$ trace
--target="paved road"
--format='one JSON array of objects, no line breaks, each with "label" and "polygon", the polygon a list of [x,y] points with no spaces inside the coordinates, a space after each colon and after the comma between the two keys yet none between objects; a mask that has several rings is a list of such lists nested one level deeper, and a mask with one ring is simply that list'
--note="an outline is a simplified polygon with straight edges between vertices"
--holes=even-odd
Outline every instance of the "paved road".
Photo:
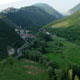
[{"label": "paved road", "polygon": [[22,54],[20,47],[19,49],[18,47],[17,52],[17,57],[20,57]]},{"label": "paved road", "polygon": [[21,48],[26,44],[28,44],[28,42],[23,35],[20,34],[20,36],[25,42],[25,43],[22,47],[17,49],[17,56],[14,56],[17,58],[21,56],[22,55]]},{"label": "paved road", "polygon": [[21,49],[19,47],[17,50],[17,56],[14,57],[17,58],[21,56],[22,54]]},{"label": "paved road", "polygon": [[17,49],[17,56],[14,57],[16,58],[23,56],[22,55],[22,53],[21,48],[25,47],[28,43],[24,43],[26,44],[22,45],[22,47]]},{"label": "paved road", "polygon": [[[22,54],[21,49],[22,48],[18,48],[17,51],[17,56],[14,57],[16,58],[21,57]],[[25,39],[25,38],[21,36],[22,39],[27,43],[28,43]],[[51,33],[48,32],[46,33],[51,35]],[[25,45],[24,43],[23,47]],[[53,34],[52,36],[54,36]]]}]

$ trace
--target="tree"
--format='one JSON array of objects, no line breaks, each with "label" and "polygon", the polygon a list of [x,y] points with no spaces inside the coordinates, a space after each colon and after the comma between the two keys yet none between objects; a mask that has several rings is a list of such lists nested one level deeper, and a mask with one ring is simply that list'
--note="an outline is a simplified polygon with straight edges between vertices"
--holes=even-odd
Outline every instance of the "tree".
[{"label": "tree", "polygon": [[72,80],[73,74],[72,68],[71,70],[70,68],[68,72],[69,78],[69,80]]},{"label": "tree", "polygon": [[74,80],[79,80],[79,78],[76,74]]},{"label": "tree", "polygon": [[52,67],[48,67],[48,71],[50,80],[54,80],[55,76],[53,74],[53,68]]},{"label": "tree", "polygon": [[14,58],[11,56],[9,56],[7,60],[8,64],[13,65],[14,63]]},{"label": "tree", "polygon": [[0,62],[0,71],[2,72],[4,70],[5,66],[7,63],[6,59]]},{"label": "tree", "polygon": [[63,73],[61,69],[55,69],[55,73],[56,77],[57,80],[62,80],[63,76]]}]

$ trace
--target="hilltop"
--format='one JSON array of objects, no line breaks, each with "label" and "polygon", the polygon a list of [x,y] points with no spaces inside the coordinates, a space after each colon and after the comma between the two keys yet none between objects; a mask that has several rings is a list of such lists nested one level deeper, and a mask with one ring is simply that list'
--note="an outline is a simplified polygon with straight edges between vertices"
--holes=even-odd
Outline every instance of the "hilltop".
[{"label": "hilltop", "polygon": [[25,7],[23,7],[19,9],[9,8],[3,11],[2,13],[6,14],[4,15],[6,16],[16,24],[19,26],[22,26],[23,28],[34,29],[35,30],[39,29],[43,26],[49,23],[50,22],[54,21],[52,20],[56,20],[63,17],[62,16],[58,11],[57,11],[53,9],[53,8],[46,4],[36,4],[31,6]]},{"label": "hilltop", "polygon": [[78,44],[80,43],[80,35],[79,37],[80,31],[80,22],[79,24],[80,20],[80,10],[74,14],[70,16],[56,21],[49,24],[44,27],[48,29],[46,30],[48,30],[54,34],[56,34],[58,36],[65,38],[70,41],[75,43]]}]

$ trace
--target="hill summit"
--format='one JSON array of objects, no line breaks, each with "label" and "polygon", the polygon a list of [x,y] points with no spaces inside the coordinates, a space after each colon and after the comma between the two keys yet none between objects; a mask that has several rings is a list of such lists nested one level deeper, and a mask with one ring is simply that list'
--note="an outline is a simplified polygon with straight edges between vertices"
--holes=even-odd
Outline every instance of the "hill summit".
[{"label": "hill summit", "polygon": [[32,30],[34,26],[34,30],[39,29],[43,26],[49,23],[50,22],[51,22],[60,18],[62,18],[62,15],[57,11],[48,5],[46,4],[38,3],[40,4],[35,4],[31,6],[23,7],[19,9],[10,8],[10,9],[4,11],[8,12],[3,14],[7,15],[6,16],[16,24],[19,26],[22,26],[24,28],[30,28],[31,29],[32,27]]}]

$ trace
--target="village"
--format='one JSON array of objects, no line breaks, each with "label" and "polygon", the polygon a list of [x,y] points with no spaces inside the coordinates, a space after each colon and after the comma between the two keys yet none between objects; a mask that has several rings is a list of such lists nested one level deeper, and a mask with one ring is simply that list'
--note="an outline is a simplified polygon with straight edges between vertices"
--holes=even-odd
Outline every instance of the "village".
[{"label": "village", "polygon": [[[36,38],[35,37],[35,35],[31,33],[33,32],[31,31],[26,29],[22,29],[21,26],[16,28],[15,27],[15,31],[19,36],[20,34],[20,36],[25,42],[26,44],[28,41],[28,40]],[[15,49],[9,46],[8,51],[9,56],[14,54],[15,53]],[[20,52],[19,48],[17,51],[19,55],[20,54],[19,50]]]},{"label": "village", "polygon": [[[36,38],[36,37],[32,32],[31,30],[21,28],[21,26],[15,28],[15,32],[19,35],[20,35],[20,37],[26,42],[24,43],[28,43],[30,39],[31,40],[32,40]],[[15,49],[9,46],[8,51],[9,56],[14,54],[15,53]],[[49,32],[45,30],[47,29],[41,29],[42,32],[48,34],[46,35],[50,35],[55,38],[56,36],[57,35],[53,35]],[[18,55],[16,56],[20,56],[21,54],[20,48],[17,49],[17,53]]]},{"label": "village", "polygon": [[34,39],[35,37],[34,33],[33,35],[32,32],[32,31],[25,29],[21,29],[23,28],[19,27],[15,29],[15,33],[16,31],[18,35],[19,34],[22,39],[23,39],[26,43],[28,39]]}]

